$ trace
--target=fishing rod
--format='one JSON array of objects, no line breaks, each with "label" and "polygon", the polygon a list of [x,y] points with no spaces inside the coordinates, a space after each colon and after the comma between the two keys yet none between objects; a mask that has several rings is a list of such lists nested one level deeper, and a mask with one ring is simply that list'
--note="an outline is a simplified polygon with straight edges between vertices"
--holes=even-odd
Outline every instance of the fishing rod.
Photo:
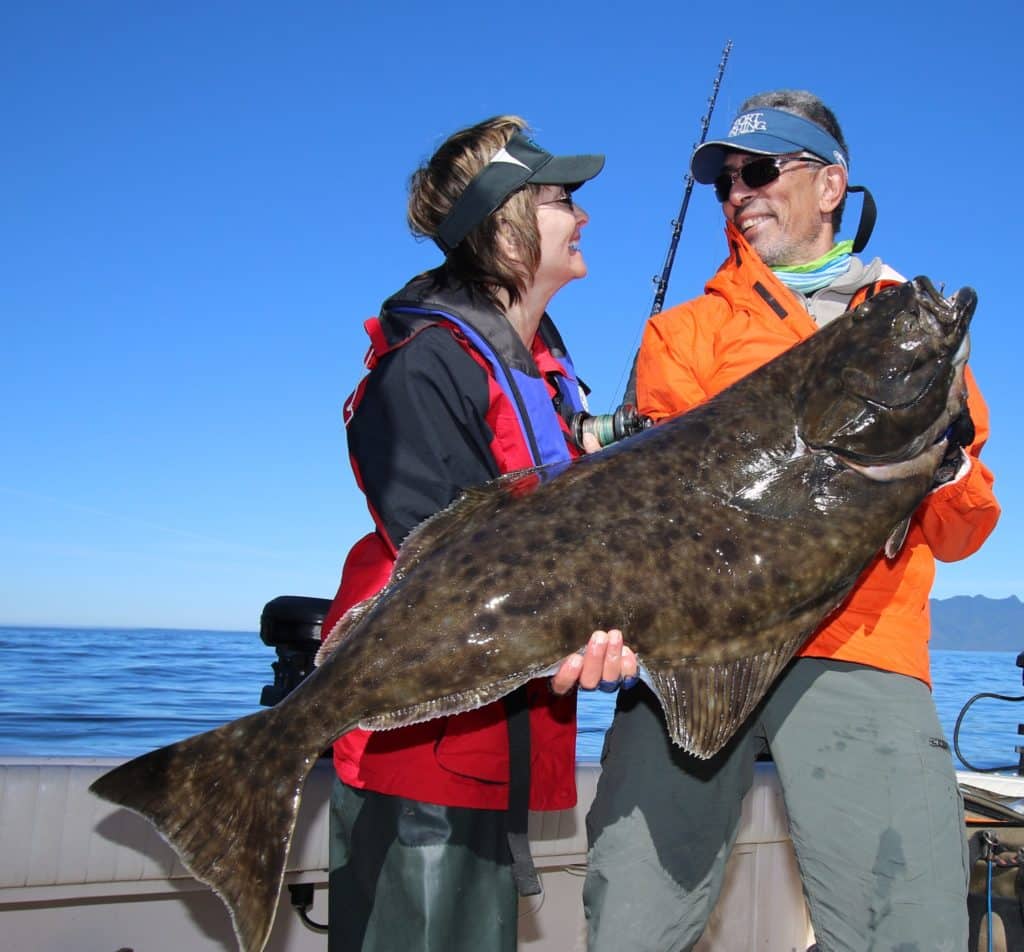
[{"label": "fishing rod", "polygon": [[[662,310],[679,240],[695,180],[689,170],[686,175],[686,185],[679,215],[672,223],[673,230],[665,262],[660,277],[655,276],[656,290],[649,317],[653,317]],[[706,114],[701,119],[700,137],[690,154],[705,142],[728,58],[733,45],[730,39],[725,45],[713,84]]]},{"label": "fishing rod", "polygon": [[[694,184],[692,173],[688,170],[686,176],[686,184],[679,214],[672,222],[673,229],[664,265],[661,274],[653,278],[656,289],[649,317],[655,316],[662,310],[678,244]],[[705,142],[725,69],[733,44],[729,39],[723,50],[713,83],[706,113],[702,116],[700,136],[691,153]],[[623,400],[623,405],[636,406],[636,374],[638,351],[633,363]]]}]

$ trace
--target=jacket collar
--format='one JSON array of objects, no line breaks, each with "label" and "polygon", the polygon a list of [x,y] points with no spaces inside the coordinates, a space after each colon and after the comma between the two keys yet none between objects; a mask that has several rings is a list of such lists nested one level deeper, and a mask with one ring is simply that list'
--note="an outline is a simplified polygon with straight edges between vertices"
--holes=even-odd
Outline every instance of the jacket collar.
[{"label": "jacket collar", "polygon": [[783,284],[757,254],[740,232],[731,222],[726,222],[725,232],[730,255],[706,284],[705,289],[707,293],[722,295],[735,308],[746,307],[761,312],[767,304],[780,320],[802,316],[809,320],[806,310],[792,291]]},{"label": "jacket collar", "polygon": [[856,257],[852,259],[850,270],[828,286],[805,298],[785,286],[762,260],[731,222],[727,222],[725,229],[730,255],[706,285],[706,292],[723,296],[734,307],[747,307],[763,312],[766,304],[781,319],[785,320],[801,338],[845,312],[853,294],[861,288],[881,280],[903,280],[877,257],[866,264]]},{"label": "jacket collar", "polygon": [[[511,323],[499,309],[482,294],[448,276],[442,267],[418,276],[384,302],[379,321],[389,344],[396,344],[448,314],[469,325],[486,340],[496,354],[508,367],[532,376],[538,376],[538,370],[533,356]],[[550,317],[545,313],[537,332],[556,358],[565,357],[564,345]]]}]

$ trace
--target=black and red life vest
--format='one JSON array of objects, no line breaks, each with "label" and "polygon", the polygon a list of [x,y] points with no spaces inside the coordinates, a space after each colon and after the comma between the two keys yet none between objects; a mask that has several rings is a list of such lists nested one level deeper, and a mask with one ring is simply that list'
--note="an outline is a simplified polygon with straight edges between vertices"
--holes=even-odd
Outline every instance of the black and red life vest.
[{"label": "black and red life vest", "polygon": [[[585,408],[575,370],[553,323],[545,315],[531,349],[526,348],[506,318],[487,302],[474,301],[464,292],[441,290],[428,275],[415,280],[385,304],[380,317],[365,322],[371,345],[366,360],[367,374],[345,404],[346,425],[358,413],[368,378],[387,355],[410,344],[425,328],[443,327],[484,371],[489,386],[485,421],[492,436],[489,447],[499,473],[572,459],[577,453],[564,418]],[[505,710],[500,701],[474,711],[386,732],[350,731],[335,743],[334,760],[340,779],[353,786],[445,805],[495,809],[508,806],[508,738]],[[527,683],[531,740],[531,810],[563,809],[574,804],[575,698],[553,698],[545,680]],[[346,560],[340,587],[322,628],[325,636],[348,608],[376,593],[389,578],[397,549],[371,506],[376,529],[355,543]],[[357,482],[363,487],[357,458],[351,459]]]}]

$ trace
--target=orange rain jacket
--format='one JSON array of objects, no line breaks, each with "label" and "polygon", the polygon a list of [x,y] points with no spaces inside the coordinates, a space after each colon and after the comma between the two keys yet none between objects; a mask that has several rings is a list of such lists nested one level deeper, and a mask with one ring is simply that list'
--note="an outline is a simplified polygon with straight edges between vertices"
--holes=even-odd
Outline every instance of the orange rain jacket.
[{"label": "orange rain jacket", "polygon": [[[994,527],[1001,512],[992,490],[994,476],[977,457],[989,434],[988,409],[968,369],[968,404],[977,434],[968,451],[971,466],[953,481],[934,490],[915,512],[905,544],[895,560],[880,554],[864,571],[850,595],[797,654],[854,662],[918,678],[930,685],[928,646],[930,628],[928,598],[934,579],[936,558],[947,562],[962,559],[977,551]],[[640,411],[657,420],[694,407],[756,369],[819,329],[807,309],[761,260],[731,223],[726,224],[730,255],[707,284],[704,295],[655,315],[645,328],[637,366],[637,398]]]}]

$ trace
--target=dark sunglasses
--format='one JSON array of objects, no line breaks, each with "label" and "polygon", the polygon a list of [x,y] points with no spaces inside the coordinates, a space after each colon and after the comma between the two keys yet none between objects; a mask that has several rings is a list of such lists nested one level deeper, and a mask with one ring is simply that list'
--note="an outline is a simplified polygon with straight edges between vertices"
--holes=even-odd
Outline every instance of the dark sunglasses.
[{"label": "dark sunglasses", "polygon": [[820,165],[827,164],[823,160],[809,156],[770,156],[753,160],[735,170],[724,169],[715,179],[713,185],[716,197],[720,203],[728,202],[733,185],[739,177],[748,188],[760,188],[778,179],[784,170],[783,165],[790,162],[814,163]]}]

